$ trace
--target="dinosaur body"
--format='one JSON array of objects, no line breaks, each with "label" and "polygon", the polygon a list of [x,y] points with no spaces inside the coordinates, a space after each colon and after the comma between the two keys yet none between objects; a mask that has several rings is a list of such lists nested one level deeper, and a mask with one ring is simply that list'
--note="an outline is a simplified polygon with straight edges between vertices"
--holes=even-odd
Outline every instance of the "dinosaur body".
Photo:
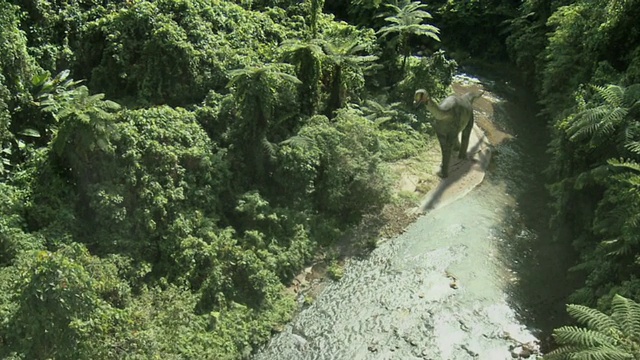
[{"label": "dinosaur body", "polygon": [[[417,106],[424,103],[427,109],[434,117],[433,127],[436,132],[441,149],[442,154],[441,169],[440,175],[445,179],[448,175],[448,171],[451,154],[454,147],[459,146],[458,158],[462,159],[466,159],[470,136],[474,123],[474,118],[472,106],[473,101],[482,95],[482,93],[468,93],[462,96],[457,96],[453,95],[445,98],[438,106],[423,88],[415,92],[414,99],[414,105]],[[462,133],[461,141],[458,140],[458,133]]]}]

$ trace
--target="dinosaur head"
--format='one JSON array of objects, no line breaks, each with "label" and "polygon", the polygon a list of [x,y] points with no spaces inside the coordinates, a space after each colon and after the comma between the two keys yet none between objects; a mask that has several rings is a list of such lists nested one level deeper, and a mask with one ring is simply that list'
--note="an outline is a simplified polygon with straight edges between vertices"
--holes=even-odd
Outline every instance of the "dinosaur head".
[{"label": "dinosaur head", "polygon": [[430,99],[429,95],[425,89],[419,89],[414,93],[414,97],[413,104],[416,107],[424,103],[426,104]]}]

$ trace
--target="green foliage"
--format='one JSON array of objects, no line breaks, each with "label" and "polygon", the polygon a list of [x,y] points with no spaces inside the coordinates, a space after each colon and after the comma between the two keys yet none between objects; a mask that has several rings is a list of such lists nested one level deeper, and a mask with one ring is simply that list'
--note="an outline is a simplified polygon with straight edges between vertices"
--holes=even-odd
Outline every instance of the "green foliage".
[{"label": "green foliage", "polygon": [[564,326],[554,330],[553,337],[562,346],[546,355],[544,359],[575,359],[579,360],[586,359],[637,359],[640,348],[640,306],[632,300],[616,295],[612,301],[612,315],[607,315],[597,310],[578,305],[568,305],[567,310],[572,317],[587,327],[583,328],[572,326]]},{"label": "green foliage", "polygon": [[530,84],[539,92],[539,83],[533,80],[541,76],[540,72],[544,61],[544,50],[547,43],[546,35],[548,30],[546,23],[545,10],[545,2],[541,1],[532,1],[528,0],[522,2],[518,9],[518,14],[505,21],[508,34],[505,41],[511,59],[523,74],[523,79]]},{"label": "green foliage", "polygon": [[[504,45],[506,36],[505,31],[505,22],[517,16],[516,6],[527,1],[491,0],[447,1],[429,1],[431,12],[438,23],[442,34],[442,41],[457,60],[472,62],[481,59],[490,63],[505,60],[506,56]],[[538,3],[545,1],[534,1]]]},{"label": "green foliage", "polygon": [[335,261],[328,266],[327,271],[328,274],[330,278],[336,281],[339,281],[344,275],[344,266]]},{"label": "green foliage", "polygon": [[[319,245],[332,245],[345,230],[390,201],[390,183],[382,160],[397,160],[417,152],[429,138],[413,129],[421,125],[405,102],[387,104],[393,96],[373,97],[369,80],[379,77],[376,34],[372,28],[357,28],[322,13],[323,2],[185,0],[93,1],[55,2],[36,0],[0,2],[0,281],[0,358],[51,359],[245,359],[284,322],[289,320],[297,304],[282,288],[308,263]],[[449,63],[434,59],[428,61],[429,86],[444,90]],[[425,74],[411,65],[412,81]]]},{"label": "green foliage", "polygon": [[[104,15],[107,10],[104,5],[108,2],[93,0],[83,0],[75,2],[54,2],[42,0],[26,0],[24,1],[13,1],[21,7],[23,20],[21,27],[29,39],[29,50],[41,67],[49,71],[56,72],[62,69],[71,67],[76,59],[76,55],[73,48],[78,45],[80,35],[85,24]],[[115,10],[113,5],[107,5],[111,11]]]},{"label": "green foliage", "polygon": [[24,205],[27,201],[28,191],[5,183],[0,183],[0,267],[8,265],[12,263],[17,255],[25,251],[38,249],[42,247],[43,243],[42,238],[36,235],[25,232]]},{"label": "green foliage", "polygon": [[236,161],[242,162],[245,167],[244,172],[255,174],[255,183],[259,186],[265,182],[265,164],[268,154],[271,158],[274,152],[273,145],[270,139],[286,138],[294,130],[287,126],[286,121],[295,114],[298,107],[287,99],[295,98],[292,89],[292,85],[301,85],[301,81],[294,76],[278,69],[286,66],[286,64],[274,64],[267,66],[234,70],[229,73],[231,78],[228,87],[233,88],[233,92],[239,111],[240,120],[234,124],[231,131],[232,141],[242,144],[239,148],[240,153]]},{"label": "green foliage", "polygon": [[97,229],[88,240],[101,251],[130,254],[134,258],[158,264],[167,264],[177,249],[182,234],[187,235],[193,231],[199,213],[209,216],[219,213],[221,205],[217,200],[226,188],[229,174],[224,151],[217,150],[195,120],[193,114],[183,110],[161,107],[145,110],[122,111],[115,120],[109,140],[113,145],[112,151],[105,152],[98,148],[82,150],[92,159],[86,172],[88,177],[84,201],[78,205],[83,211],[81,218],[89,229]]},{"label": "green foliage", "polygon": [[[592,304],[599,300],[600,304],[620,282],[633,280],[632,274],[637,271],[636,253],[640,250],[637,236],[639,223],[636,215],[640,201],[638,197],[638,173],[634,169],[639,158],[636,146],[640,134],[638,130],[636,109],[640,96],[637,85],[626,87],[611,85],[604,87],[594,87],[595,95],[587,100],[584,96],[577,99],[580,105],[577,112],[556,124],[555,139],[550,147],[555,155],[550,168],[560,180],[554,183],[550,188],[555,198],[555,210],[554,221],[564,228],[568,227],[580,236],[574,243],[582,255],[582,262],[575,269],[587,272],[587,287],[575,294],[574,300]],[[623,163],[619,158],[628,159]]]},{"label": "green foliage", "polygon": [[71,244],[55,252],[41,251],[31,251],[23,253],[16,267],[19,278],[16,282],[15,301],[19,304],[10,315],[3,335],[7,340],[7,346],[2,351],[4,355],[15,352],[32,359],[69,358],[88,359],[105,356],[107,351],[100,339],[108,333],[117,321],[119,311],[114,307],[124,305],[129,295],[128,287],[117,278],[115,267],[89,254],[86,248],[78,244]]},{"label": "green foliage", "polygon": [[295,66],[297,78],[301,81],[299,92],[300,113],[311,116],[317,114],[320,103],[320,83],[322,72],[322,62],[324,53],[320,41],[316,40],[305,42],[298,40],[289,40],[281,44],[284,59],[291,63]]},{"label": "green foliage", "polygon": [[399,53],[403,55],[402,69],[404,72],[407,58],[410,54],[411,50],[409,42],[411,36],[426,36],[436,41],[440,41],[438,35],[439,29],[432,25],[422,23],[427,19],[433,18],[430,13],[424,10],[427,6],[418,1],[412,2],[402,2],[402,7],[391,4],[385,4],[390,10],[391,15],[384,18],[388,24],[376,32],[383,38],[389,35],[395,35],[391,41],[391,45],[399,48]]},{"label": "green foliage", "polygon": [[378,143],[375,126],[368,120],[359,115],[355,111],[346,109],[339,111],[335,119],[335,126],[324,117],[313,117],[299,134],[314,140],[314,145],[320,149],[320,156],[316,179],[314,185],[314,200],[315,208],[331,216],[349,223],[357,222],[362,215],[376,210],[389,200],[389,180],[385,175],[381,165]]},{"label": "green foliage", "polygon": [[94,151],[97,146],[103,151],[109,151],[108,134],[110,127],[111,114],[120,109],[120,105],[110,100],[104,100],[104,94],[89,95],[89,89],[85,86],[77,86],[81,83],[68,78],[70,72],[66,70],[57,75],[52,79],[46,74],[34,78],[32,82],[34,87],[38,89],[36,96],[37,103],[44,112],[51,114],[56,123],[44,129],[47,137],[51,139],[51,146],[56,155],[64,159],[73,171],[77,171],[80,166],[88,166],[89,161],[84,150]]},{"label": "green foliage", "polygon": [[274,59],[278,43],[287,37],[289,32],[284,25],[274,22],[269,15],[279,16],[277,12],[269,13],[260,13],[248,11],[228,1],[218,1],[214,7],[204,0],[162,1],[157,2],[137,1],[119,11],[115,11],[86,25],[83,34],[85,48],[79,49],[78,70],[81,75],[90,79],[90,88],[105,92],[110,98],[135,98],[135,102],[165,103],[173,105],[183,105],[202,100],[209,89],[223,91],[228,81],[227,71],[257,64]]},{"label": "green foliage", "polygon": [[[370,52],[373,46],[370,38],[368,44],[361,38],[371,34],[351,34],[344,38],[338,37],[334,34],[330,32],[325,32],[325,38],[322,44],[323,49],[327,57],[327,62],[331,64],[328,79],[328,96],[325,114],[329,117],[333,117],[338,109],[342,108],[350,101],[358,101],[365,84],[364,74],[368,65],[371,65],[373,61],[377,60],[377,56],[371,55],[361,55],[362,52]],[[344,31],[347,29],[340,29],[338,28],[333,31]]]},{"label": "green foliage", "polygon": [[269,270],[276,273],[283,280],[292,278],[295,274],[311,257],[312,244],[310,240],[305,217],[297,211],[284,208],[273,207],[256,192],[250,192],[243,195],[236,206],[236,211],[239,217],[235,220],[239,222],[236,227],[242,230],[243,234],[240,241],[245,249],[250,249],[257,254],[259,258],[269,266]]},{"label": "green foliage", "polygon": [[360,106],[354,105],[355,110],[370,121],[378,130],[378,139],[382,160],[390,162],[408,158],[416,154],[427,146],[428,140],[427,131],[425,131],[426,124],[419,122],[416,116],[408,106],[399,102],[394,103],[387,105],[383,102],[387,100],[383,98],[379,102],[372,99],[367,100]]},{"label": "green foliage", "polygon": [[584,55],[594,53],[602,36],[595,32],[599,28],[595,24],[601,23],[605,15],[603,11],[604,7],[584,2],[577,2],[576,4],[559,8],[548,20],[549,26],[556,29],[550,37],[545,54],[545,68],[543,75],[541,94],[547,111],[553,114],[558,114],[567,103],[571,94],[579,85],[588,81],[590,75],[596,67],[596,57]]},{"label": "green foliage", "polygon": [[8,1],[2,0],[0,4],[0,179],[8,173],[10,168],[18,162],[20,150],[26,145],[15,132],[23,130],[24,122],[15,122],[12,118],[12,113],[16,113],[18,108],[29,101],[29,97],[24,95],[29,86],[29,80],[35,65],[32,59],[27,52],[27,39],[19,28],[19,22],[18,7],[10,4]]},{"label": "green foliage", "polygon": [[410,58],[408,64],[408,68],[404,77],[396,86],[392,95],[401,102],[407,104],[411,104],[415,90],[420,88],[425,89],[435,98],[444,98],[448,91],[454,75],[457,70],[458,65],[455,61],[448,58],[444,51],[438,51],[430,56],[418,58]]}]

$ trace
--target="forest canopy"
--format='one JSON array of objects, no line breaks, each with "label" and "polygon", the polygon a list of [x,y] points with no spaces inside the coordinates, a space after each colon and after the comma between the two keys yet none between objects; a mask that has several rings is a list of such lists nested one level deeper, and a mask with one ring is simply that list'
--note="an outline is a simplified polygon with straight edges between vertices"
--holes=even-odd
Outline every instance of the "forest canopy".
[{"label": "forest canopy", "polygon": [[[324,12],[322,1],[272,1],[166,0],[49,2],[0,0],[0,359],[186,359],[231,359],[247,357],[293,314],[298,305],[285,287],[320,249],[348,241],[346,231],[393,200],[386,163],[413,155],[433,139],[428,125],[414,114],[409,103],[413,89],[426,86],[435,94],[444,94],[457,65],[440,51],[418,56],[405,50],[411,33],[391,27],[386,38],[403,40],[389,47],[376,27],[358,27]],[[424,21],[423,27],[435,35],[437,28]]]},{"label": "forest canopy", "polygon": [[[536,93],[541,109],[538,119],[551,129],[549,176],[552,225],[558,239],[571,239],[581,258],[573,270],[583,272],[587,282],[569,301],[599,309],[569,308],[601,318],[613,307],[612,318],[624,312],[618,307],[639,300],[640,168],[640,1],[543,0],[405,1],[367,0],[159,0],[95,1],[0,0],[0,359],[227,359],[246,358],[290,317],[298,306],[284,286],[322,249],[351,241],[345,234],[365,217],[376,214],[393,199],[387,163],[414,155],[434,140],[432,128],[409,106],[414,89],[425,88],[437,99],[446,94],[458,62],[514,63]],[[582,331],[571,327],[558,333],[570,337]]]}]

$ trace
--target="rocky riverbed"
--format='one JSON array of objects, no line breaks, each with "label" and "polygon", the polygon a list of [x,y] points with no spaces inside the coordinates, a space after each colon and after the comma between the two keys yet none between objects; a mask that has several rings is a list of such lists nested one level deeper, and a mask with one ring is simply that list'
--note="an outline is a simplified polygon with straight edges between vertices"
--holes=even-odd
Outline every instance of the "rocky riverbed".
[{"label": "rocky riverbed", "polygon": [[[404,191],[422,191],[421,184],[431,184],[430,189],[413,208],[405,212],[398,224],[410,224],[365,256],[350,256],[344,265],[344,274],[339,281],[322,281],[326,263],[310,268],[297,279],[299,299],[307,304],[304,310],[257,354],[254,359],[428,359],[440,360],[475,359],[497,360],[517,358],[535,359],[539,354],[539,337],[560,319],[565,289],[561,286],[545,285],[545,279],[564,276],[567,262],[558,257],[562,249],[547,241],[545,219],[535,217],[545,200],[538,175],[543,167],[534,166],[545,145],[528,133],[515,121],[529,120],[522,114],[524,108],[491,91],[492,84],[461,76],[453,87],[457,93],[485,87],[485,96],[474,104],[477,126],[468,152],[472,160],[454,162],[449,178],[441,181],[433,178],[438,167],[417,172],[406,166],[399,182]],[[434,157],[439,156],[437,148],[429,150]],[[550,305],[545,299],[559,300]],[[317,298],[309,302],[310,294]]]}]

